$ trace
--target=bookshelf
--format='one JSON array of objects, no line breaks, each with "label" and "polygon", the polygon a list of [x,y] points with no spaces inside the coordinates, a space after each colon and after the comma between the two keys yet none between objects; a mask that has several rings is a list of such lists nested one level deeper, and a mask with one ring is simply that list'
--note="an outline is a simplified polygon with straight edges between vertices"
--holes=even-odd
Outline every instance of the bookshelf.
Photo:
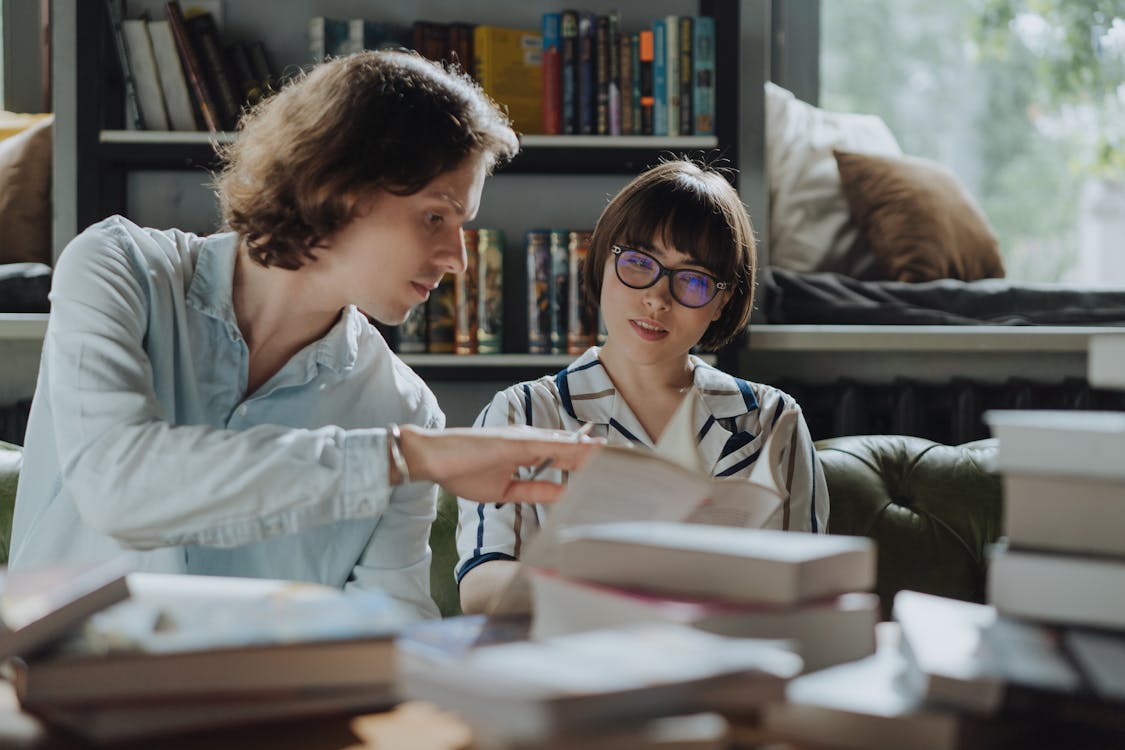
[{"label": "bookshelf", "polygon": [[[766,211],[763,128],[745,126],[745,122],[764,122],[764,104],[760,86],[746,86],[746,81],[764,80],[768,66],[769,0],[619,0],[592,6],[596,10],[621,9],[624,29],[670,13],[709,15],[716,20],[716,115],[714,136],[526,136],[518,158],[488,181],[477,225],[503,229],[508,238],[504,274],[509,281],[526,275],[520,247],[524,231],[535,226],[590,227],[608,198],[632,176],[667,153],[720,155],[739,170],[738,184],[763,237]],[[60,122],[56,130],[54,254],[85,226],[117,212],[149,226],[174,226],[202,233],[214,230],[215,204],[205,185],[216,162],[214,145],[238,137],[236,133],[125,131],[123,97],[103,1],[63,0],[53,5],[54,107]],[[286,73],[307,62],[307,19],[316,15],[382,18],[406,23],[420,18],[538,28],[542,13],[559,10],[566,4],[553,0],[532,0],[517,7],[500,0],[449,3],[342,0],[292,0],[281,15],[265,0],[222,1],[223,35],[236,39],[262,38],[270,52],[276,69]],[[572,357],[541,355],[481,355],[410,362],[427,379],[512,381],[560,368]],[[516,334],[527,318],[523,288],[518,283],[505,289],[505,352],[520,350]],[[161,3],[150,0],[126,0],[126,15],[147,9],[152,17],[162,17]],[[737,351],[719,355],[719,365],[731,369],[737,364]]]}]

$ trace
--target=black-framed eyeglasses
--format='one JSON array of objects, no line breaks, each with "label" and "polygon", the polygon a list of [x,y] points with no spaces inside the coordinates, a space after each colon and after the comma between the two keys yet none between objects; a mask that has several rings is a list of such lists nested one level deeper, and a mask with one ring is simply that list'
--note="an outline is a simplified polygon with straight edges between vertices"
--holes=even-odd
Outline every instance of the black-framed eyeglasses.
[{"label": "black-framed eyeglasses", "polygon": [[652,287],[665,275],[669,278],[671,296],[680,304],[689,308],[700,308],[711,302],[719,292],[728,289],[729,284],[706,272],[688,269],[668,269],[649,253],[621,245],[613,245],[611,249],[615,257],[615,269],[618,279],[625,285],[634,289],[644,289]]}]

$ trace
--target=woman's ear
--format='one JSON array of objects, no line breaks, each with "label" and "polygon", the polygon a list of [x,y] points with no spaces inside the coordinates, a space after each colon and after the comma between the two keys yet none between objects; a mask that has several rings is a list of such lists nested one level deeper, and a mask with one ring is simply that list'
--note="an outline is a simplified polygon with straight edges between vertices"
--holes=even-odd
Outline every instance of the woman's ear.
[{"label": "woman's ear", "polygon": [[730,292],[722,292],[720,295],[720,301],[715,310],[711,320],[714,322],[720,318],[726,306],[730,299]]}]

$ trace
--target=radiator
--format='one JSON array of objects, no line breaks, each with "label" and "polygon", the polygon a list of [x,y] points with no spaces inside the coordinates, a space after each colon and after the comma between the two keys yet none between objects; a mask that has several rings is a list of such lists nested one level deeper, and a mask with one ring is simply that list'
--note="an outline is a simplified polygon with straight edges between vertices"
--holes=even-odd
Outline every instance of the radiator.
[{"label": "radiator", "polygon": [[869,434],[896,434],[917,436],[948,444],[957,444],[988,437],[991,433],[981,418],[984,412],[993,409],[1125,410],[1125,392],[1091,388],[1084,379],[1076,378],[1048,383],[1019,378],[987,383],[958,378],[939,384],[919,382],[904,378],[885,383],[866,383],[843,378],[833,382],[813,384],[792,380],[779,380],[771,383],[795,398],[802,408],[814,440],[846,435]]}]

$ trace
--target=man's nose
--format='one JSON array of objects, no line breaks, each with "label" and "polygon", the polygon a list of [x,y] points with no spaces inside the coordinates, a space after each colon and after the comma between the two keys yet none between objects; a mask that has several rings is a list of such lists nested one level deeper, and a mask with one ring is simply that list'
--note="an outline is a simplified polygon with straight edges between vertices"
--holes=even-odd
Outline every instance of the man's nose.
[{"label": "man's nose", "polygon": [[449,235],[441,237],[442,246],[439,252],[442,254],[442,265],[450,273],[459,274],[464,272],[467,266],[466,246],[464,240],[464,234],[462,228],[458,226],[453,228]]}]

